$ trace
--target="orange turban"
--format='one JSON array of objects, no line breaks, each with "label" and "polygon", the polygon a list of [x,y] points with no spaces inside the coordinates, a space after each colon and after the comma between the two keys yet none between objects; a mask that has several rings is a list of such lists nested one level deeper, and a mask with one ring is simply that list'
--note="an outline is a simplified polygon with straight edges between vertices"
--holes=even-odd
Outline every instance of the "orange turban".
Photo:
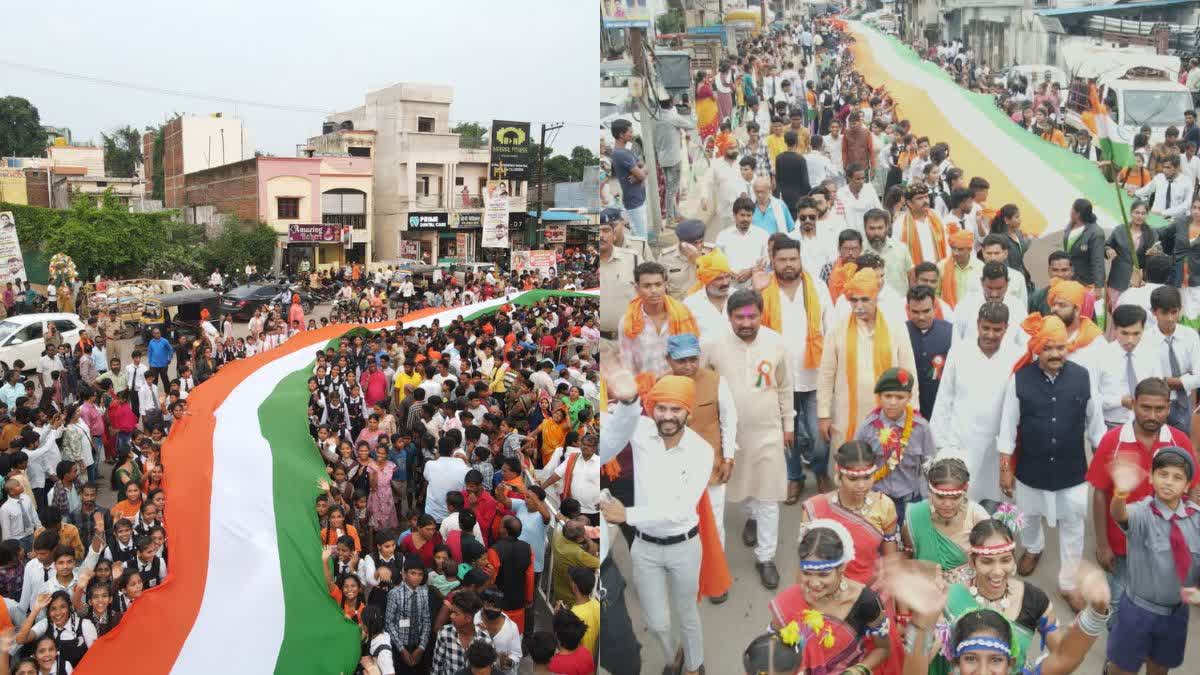
[{"label": "orange turban", "polygon": [[206,320],[211,316],[210,311],[206,308],[201,310],[200,315],[200,316],[202,320]]},{"label": "orange turban", "polygon": [[1082,307],[1087,292],[1085,287],[1080,283],[1076,281],[1070,281],[1057,278],[1051,280],[1046,300],[1048,304],[1053,305],[1057,298],[1061,298],[1066,300],[1077,307]]},{"label": "orange turban", "polygon": [[957,248],[961,248],[972,247],[974,243],[974,236],[969,230],[959,230],[950,236],[949,240],[952,247]]},{"label": "orange turban", "polygon": [[650,390],[646,398],[651,410],[656,403],[674,403],[686,408],[690,413],[694,406],[695,384],[693,379],[681,376],[670,375],[659,379]]},{"label": "orange turban", "polygon": [[698,290],[711,283],[724,274],[728,274],[732,272],[726,256],[718,248],[696,258],[697,284],[688,290],[689,294]]},{"label": "orange turban", "polygon": [[865,295],[873,298],[877,297],[880,290],[879,276],[876,270],[871,268],[857,269],[851,278],[846,281],[843,287],[843,293],[848,298],[852,295],[861,296]]}]

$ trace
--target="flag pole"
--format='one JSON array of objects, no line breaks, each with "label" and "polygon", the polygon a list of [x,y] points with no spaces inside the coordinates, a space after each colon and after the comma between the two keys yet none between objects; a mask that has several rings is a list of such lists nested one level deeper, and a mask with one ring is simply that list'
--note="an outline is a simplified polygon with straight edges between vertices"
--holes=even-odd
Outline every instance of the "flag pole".
[{"label": "flag pole", "polygon": [[1124,203],[1124,191],[1119,183],[1114,182],[1118,198],[1119,208],[1123,221],[1126,230],[1129,235],[1132,249],[1132,261],[1134,270],[1140,269],[1135,243],[1133,237],[1132,229]]}]

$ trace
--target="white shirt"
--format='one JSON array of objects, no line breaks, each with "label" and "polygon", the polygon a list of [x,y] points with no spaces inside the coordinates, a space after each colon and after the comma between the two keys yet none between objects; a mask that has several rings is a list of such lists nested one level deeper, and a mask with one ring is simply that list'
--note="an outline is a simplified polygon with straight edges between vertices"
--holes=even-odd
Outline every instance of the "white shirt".
[{"label": "white shirt", "polygon": [[[581,513],[593,514],[598,512],[600,492],[600,470],[601,464],[597,455],[593,455],[589,460],[585,460],[581,452],[571,454],[578,454],[573,471],[570,489],[572,497],[579,501]],[[554,472],[561,479],[565,479],[565,474],[570,459],[569,454]]]},{"label": "white shirt", "polygon": [[815,186],[820,185],[824,179],[835,175],[831,161],[824,153],[816,151],[811,151],[803,155],[806,162],[809,178],[809,184]]},{"label": "white shirt", "polygon": [[991,357],[986,356],[979,347],[977,340],[963,341],[956,340],[947,355],[930,424],[937,448],[963,452],[968,455],[995,449],[1000,420],[996,413],[1001,407],[1008,376],[1023,351],[1013,343],[1004,341]]},{"label": "white shirt", "polygon": [[56,575],[54,563],[52,561],[49,566],[43,566],[36,557],[27,562],[25,566],[22,590],[20,598],[20,606],[28,613],[37,597],[43,590],[48,580]]},{"label": "white shirt", "polygon": [[1147,282],[1143,286],[1139,287],[1130,286],[1126,291],[1122,292],[1118,298],[1117,305],[1133,305],[1141,307],[1147,312],[1147,331],[1150,323],[1154,322],[1150,300],[1152,292],[1163,285]]},{"label": "white shirt", "polygon": [[436,520],[442,520],[449,514],[446,505],[446,494],[451,491],[461,491],[465,485],[465,477],[470,468],[467,464],[460,460],[452,457],[440,457],[436,460],[427,463],[424,468],[423,474],[428,483],[427,490],[427,496],[425,512]]},{"label": "white shirt", "polygon": [[711,170],[713,185],[711,194],[716,198],[713,225],[720,229],[729,228],[733,221],[732,207],[735,200],[743,194],[753,199],[753,192],[741,174],[739,165],[736,161],[731,164],[726,159],[722,158],[712,162]]},{"label": "white shirt", "polygon": [[474,618],[476,630],[488,634],[492,638],[491,642],[499,658],[508,655],[513,666],[509,671],[502,671],[509,675],[515,675],[518,671],[523,654],[521,644],[521,635],[516,624],[513,620],[502,614],[504,621],[502,628],[493,636],[485,627],[482,611],[478,611]]},{"label": "white shirt", "polygon": [[[1151,182],[1135,191],[1135,195],[1141,198],[1146,198],[1153,192],[1154,198],[1151,212],[1170,219],[1186,214],[1191,205],[1194,182],[1191,177],[1184,171],[1180,171],[1173,180],[1168,181],[1164,174],[1160,173],[1155,175]],[[1168,184],[1171,192],[1169,203],[1167,198]]]},{"label": "white shirt", "polygon": [[[781,324],[778,332],[783,335],[790,361],[794,392],[811,392],[816,390],[819,368],[806,368],[804,364],[807,351],[808,325],[808,318],[804,301],[805,289],[802,283],[794,290],[794,297],[789,298],[787,292],[780,288]],[[830,335],[833,328],[834,307],[826,285],[813,277],[813,284],[816,290],[820,314],[820,322],[823,335]]]},{"label": "white shirt", "polygon": [[4,540],[13,539],[20,539],[32,535],[38,525],[38,520],[33,502],[28,495],[22,494],[18,499],[8,498],[0,508],[0,535]]},{"label": "white shirt", "polygon": [[692,313],[700,333],[699,337],[702,343],[706,343],[719,339],[728,333],[732,332],[732,325],[724,310],[725,303],[723,301],[721,309],[717,309],[709,299],[706,290],[702,288],[686,297],[683,303]]},{"label": "white shirt", "polygon": [[1133,390],[1140,381],[1147,378],[1163,376],[1155,344],[1144,337],[1131,353],[1133,369],[1136,380],[1131,385],[1127,376],[1128,354],[1117,341],[1106,343],[1100,347],[1095,360],[1095,368],[1099,381],[1098,385],[1105,421],[1111,424],[1123,424],[1133,419],[1132,411],[1122,406],[1121,402],[1123,397],[1133,397]]},{"label": "white shirt", "polygon": [[53,380],[52,373],[62,371],[63,367],[62,363],[57,354],[52,356],[44,354],[39,358],[37,371],[41,376],[41,383],[43,388],[48,389],[53,386]]},{"label": "white shirt", "polygon": [[[975,344],[978,336],[978,313],[985,301],[981,286],[971,289],[966,297],[961,300],[955,308],[954,341]],[[1008,326],[1004,338],[1004,343],[1010,343],[1023,347],[1028,341],[1028,337],[1021,325],[1028,313],[1026,304],[1006,294],[1002,302],[1009,310]]]},{"label": "white shirt", "polygon": [[[1183,386],[1189,395],[1200,385],[1200,335],[1192,328],[1179,324],[1172,335],[1174,350],[1180,370],[1180,378]],[[1142,340],[1159,355],[1161,371],[1166,378],[1172,376],[1167,338],[1158,329],[1157,323],[1152,317],[1147,320],[1147,325]],[[1171,390],[1171,398],[1175,399],[1178,392]]]},{"label": "white shirt", "polygon": [[[945,256],[936,248],[932,230],[932,223],[927,212],[925,217],[921,219],[914,218],[914,222],[921,254],[923,260],[937,263]],[[901,241],[904,231],[903,221],[893,224],[891,238],[905,246],[912,245]],[[946,246],[949,251],[949,245],[947,241]],[[898,220],[906,216],[902,215]]]},{"label": "white shirt", "polygon": [[[602,465],[614,458],[627,444],[631,444],[635,469],[635,506],[626,507],[626,522],[648,536],[667,537],[687,533],[700,522],[695,509],[705,491],[711,475],[713,451],[710,445],[692,429],[685,428],[677,446],[667,449],[653,420],[641,415],[641,403],[635,400],[632,404],[618,403],[612,406],[612,413],[602,413],[602,427],[615,432],[601,434],[598,456]],[[670,476],[669,482],[662,481],[664,476]]]},{"label": "white shirt", "polygon": [[[461,530],[461,526],[458,512],[454,512],[445,517],[442,521],[439,531],[443,540],[447,539],[451,532]],[[478,523],[473,526],[472,535],[480,542],[484,542]]]},{"label": "white shirt", "polygon": [[[825,136],[823,147],[828,151],[831,162],[831,169],[838,177],[844,173],[843,166],[842,143],[844,136],[840,135],[836,137],[832,135]],[[835,99],[835,107],[837,105]]]},{"label": "white shirt", "polygon": [[722,250],[728,259],[730,267],[735,273],[755,266],[759,261],[767,258],[769,234],[764,230],[752,225],[747,228],[746,233],[740,232],[736,226],[720,231],[715,240],[715,245]]},{"label": "white shirt", "polygon": [[[67,643],[73,643],[77,637],[75,630],[77,624],[79,628],[79,636],[82,636],[84,644],[89,648],[95,642],[98,636],[97,629],[91,620],[79,617],[73,613],[69,617],[66,624],[58,635],[61,641]],[[33,625],[30,632],[30,637],[35,640],[41,637],[48,631],[48,619],[42,619]]]},{"label": "white shirt", "polygon": [[842,186],[837,193],[837,200],[843,207],[847,227],[857,230],[860,234],[864,233],[863,215],[872,208],[883,208],[879,198],[871,183],[867,182],[863,186],[856,198],[852,193],[848,185]]},{"label": "white shirt", "polygon": [[376,664],[379,668],[381,675],[395,675],[395,668],[391,646],[391,640],[390,636],[386,631],[377,635],[372,638],[369,647],[371,654],[379,653],[375,658]]},{"label": "white shirt", "polygon": [[817,275],[826,264],[837,257],[837,247],[836,243],[838,231],[834,231],[819,220],[816,224],[815,234],[811,237],[806,236],[799,227],[788,233],[788,236],[800,242],[801,246],[800,250],[803,269],[813,275]]}]

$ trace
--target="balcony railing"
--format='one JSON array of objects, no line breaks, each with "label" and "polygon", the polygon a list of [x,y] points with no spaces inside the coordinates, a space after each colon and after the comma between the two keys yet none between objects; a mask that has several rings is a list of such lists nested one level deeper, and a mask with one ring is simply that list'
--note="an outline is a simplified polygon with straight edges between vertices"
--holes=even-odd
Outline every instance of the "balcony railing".
[{"label": "balcony railing", "polygon": [[[461,192],[451,197],[452,208],[455,210],[474,209],[484,209],[486,205],[484,197],[480,194],[469,194],[464,197]],[[527,201],[525,196],[510,196],[508,199],[508,210],[513,211],[518,211],[525,210]]]}]

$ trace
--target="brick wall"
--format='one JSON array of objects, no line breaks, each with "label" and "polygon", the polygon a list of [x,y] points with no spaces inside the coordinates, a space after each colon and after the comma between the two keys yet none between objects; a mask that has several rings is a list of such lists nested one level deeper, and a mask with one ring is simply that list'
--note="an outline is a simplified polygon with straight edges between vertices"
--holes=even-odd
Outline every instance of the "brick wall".
[{"label": "brick wall", "polygon": [[256,158],[180,176],[184,186],[179,190],[180,207],[213,206],[217,213],[233,215],[244,221],[258,221],[258,172]]},{"label": "brick wall", "polygon": [[154,155],[154,143],[156,136],[156,132],[148,132],[142,135],[142,145],[144,168],[144,175],[146,183],[145,193],[148,197],[153,194],[154,187],[153,183],[154,169],[153,157]]},{"label": "brick wall", "polygon": [[185,182],[183,170],[183,127],[182,118],[175,118],[164,127],[164,150],[163,161],[164,183],[164,205],[168,208],[178,208],[184,206],[184,196]]},{"label": "brick wall", "polygon": [[47,208],[50,207],[48,189],[48,178],[46,169],[38,169],[28,168],[24,170],[26,185],[27,205]]}]

